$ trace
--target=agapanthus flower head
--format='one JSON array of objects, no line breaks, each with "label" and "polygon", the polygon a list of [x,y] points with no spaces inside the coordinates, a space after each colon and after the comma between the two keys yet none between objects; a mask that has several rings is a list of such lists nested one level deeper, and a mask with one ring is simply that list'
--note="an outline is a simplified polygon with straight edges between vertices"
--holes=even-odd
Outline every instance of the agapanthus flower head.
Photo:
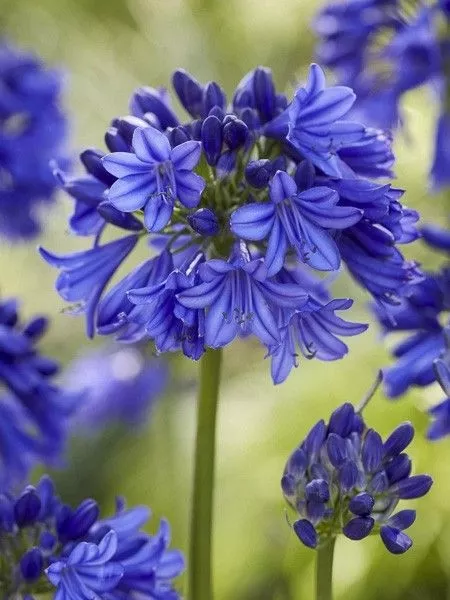
[{"label": "agapanthus flower head", "polygon": [[35,237],[39,232],[40,228],[38,209],[40,205],[50,203],[54,198],[54,193],[57,188],[49,162],[54,158],[64,165],[67,161],[64,154],[64,142],[67,132],[66,118],[61,107],[61,99],[62,75],[55,70],[47,68],[39,58],[0,39],[0,235],[12,240]]},{"label": "agapanthus flower head", "polygon": [[[88,334],[115,334],[120,341],[152,340],[158,352],[182,350],[189,358],[199,359],[207,347],[224,347],[237,337],[256,336],[273,358],[283,356],[283,366],[272,369],[275,382],[283,380],[296,362],[296,338],[309,355],[328,360],[342,357],[347,349],[337,336],[361,333],[365,326],[345,324],[333,312],[350,308],[351,298],[317,300],[311,276],[291,277],[287,271],[335,272],[345,265],[358,282],[382,303],[392,302],[403,286],[419,277],[416,264],[405,261],[397,246],[414,240],[417,214],[401,205],[402,191],[374,179],[391,176],[393,157],[390,136],[346,118],[355,98],[351,88],[327,86],[322,68],[312,64],[305,84],[297,88],[291,101],[276,91],[270,69],[259,67],[247,74],[238,85],[228,105],[223,88],[213,81],[204,85],[182,69],[175,72],[172,79],[176,95],[189,115],[189,120],[178,120],[166,91],[142,86],[130,98],[130,115],[114,119],[105,137],[107,152],[88,148],[80,155],[87,174],[70,178],[58,171],[58,179],[75,202],[75,211],[69,223],[73,234],[94,236],[92,249],[63,257],[41,250],[46,261],[62,270],[56,285],[62,298],[77,303],[76,311],[86,313]],[[117,270],[142,238],[148,240],[149,257],[105,291]],[[130,234],[104,244],[103,232],[113,226]]]},{"label": "agapanthus flower head", "polygon": [[120,346],[115,345],[83,354],[69,365],[64,374],[64,388],[80,395],[80,400],[70,422],[71,431],[78,435],[84,435],[88,432],[96,432],[110,425],[120,424],[130,427],[141,426],[146,423],[151,409],[164,392],[168,382],[168,364],[163,358],[150,358],[145,356],[142,348],[130,345]]},{"label": "agapanthus flower head", "polygon": [[450,48],[448,43],[449,13],[445,3],[441,1],[409,3],[387,0],[351,0],[347,2],[331,0],[319,13],[315,21],[315,28],[319,36],[317,54],[320,61],[334,71],[339,82],[353,88],[357,95],[357,100],[353,107],[352,116],[382,129],[397,128],[404,120],[401,107],[402,97],[406,92],[428,83],[437,93],[439,117],[436,125],[435,150],[430,175],[432,186],[436,189],[449,185],[450,146],[448,142],[448,133],[450,129],[448,72],[447,67]]},{"label": "agapanthus flower head", "polygon": [[379,433],[367,427],[361,414],[349,403],[345,403],[333,412],[328,422],[320,421],[311,429],[305,439],[293,452],[287,462],[281,483],[283,493],[290,506],[295,510],[299,517],[293,524],[294,531],[303,544],[311,548],[321,547],[341,533],[351,540],[360,540],[371,534],[379,534],[386,548],[393,554],[402,554],[411,547],[412,541],[404,531],[412,525],[416,516],[415,510],[405,509],[395,512],[399,501],[418,498],[428,493],[433,481],[429,475],[411,475],[412,463],[405,450],[413,439],[414,429],[410,423],[402,423],[383,441]]},{"label": "agapanthus flower head", "polygon": [[25,323],[21,322],[18,311],[18,303],[14,298],[0,302],[0,381],[4,387],[0,401],[0,491],[24,480],[32,466],[39,462],[54,463],[60,459],[66,437],[68,421],[79,395],[67,392],[57,386],[53,380],[59,369],[59,362],[40,354],[37,344],[47,329],[48,323],[46,318],[38,316]]},{"label": "agapanthus flower head", "polygon": [[170,529],[167,521],[162,520],[158,533],[151,535],[141,530],[150,517],[150,510],[142,505],[126,510],[123,500],[118,499],[116,515],[102,520],[97,503],[91,499],[85,499],[75,508],[66,505],[56,494],[52,480],[47,476],[43,476],[36,486],[29,485],[17,496],[6,494],[0,495],[0,531],[2,538],[2,560],[0,564],[0,574],[3,596],[7,599],[33,597],[26,594],[54,593],[55,598],[106,598],[116,600],[138,596],[143,599],[178,600],[180,596],[174,587],[173,581],[184,569],[184,559],[180,551],[169,549],[170,539]]}]

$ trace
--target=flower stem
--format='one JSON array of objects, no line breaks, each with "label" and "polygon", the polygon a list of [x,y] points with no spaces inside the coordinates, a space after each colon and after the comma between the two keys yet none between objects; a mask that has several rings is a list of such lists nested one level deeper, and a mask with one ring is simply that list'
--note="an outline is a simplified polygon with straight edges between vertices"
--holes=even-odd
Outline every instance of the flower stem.
[{"label": "flower stem", "polygon": [[334,554],[335,538],[333,538],[328,544],[318,550],[317,554],[316,573],[316,600],[332,600],[332,581],[333,559]]},{"label": "flower stem", "polygon": [[211,567],[212,559],[211,547],[213,512],[214,470],[215,456],[216,419],[219,391],[222,356],[222,349],[214,350],[208,349],[202,358],[200,364],[200,381],[198,399],[194,482],[191,518],[190,545],[190,560],[188,569],[189,583],[189,596],[191,600],[213,600]]}]

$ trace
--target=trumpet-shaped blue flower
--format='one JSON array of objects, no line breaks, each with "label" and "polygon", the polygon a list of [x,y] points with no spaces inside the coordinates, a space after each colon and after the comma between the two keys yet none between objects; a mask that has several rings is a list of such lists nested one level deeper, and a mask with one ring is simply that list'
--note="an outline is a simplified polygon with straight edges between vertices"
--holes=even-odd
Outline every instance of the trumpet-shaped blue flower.
[{"label": "trumpet-shaped blue flower", "polygon": [[57,256],[40,247],[40,252],[43,258],[51,265],[63,269],[59,276],[56,285],[58,291],[65,300],[79,303],[76,312],[86,312],[87,318],[87,335],[92,338],[94,331],[94,321],[98,303],[105,288],[112,276],[123,261],[133,249],[138,239],[134,234],[101,246],[95,246],[90,250],[67,255]]},{"label": "trumpet-shaped blue flower", "polygon": [[414,430],[409,423],[401,424],[384,442],[375,430],[367,428],[361,414],[355,411],[351,404],[347,403],[335,410],[327,425],[322,419],[313,427],[304,440],[293,452],[287,462],[281,482],[283,495],[300,518],[293,524],[294,531],[303,544],[311,548],[319,548],[341,533],[351,540],[360,540],[371,534],[379,533],[384,544],[391,553],[398,554],[406,552],[412,546],[412,540],[403,532],[415,521],[415,511],[407,509],[394,513],[400,499],[412,499],[424,496],[432,486],[432,479],[427,475],[411,475],[411,461],[404,451],[413,438]]},{"label": "trumpet-shaped blue flower", "polygon": [[0,42],[0,234],[11,240],[29,239],[36,236],[41,230],[38,213],[39,206],[52,204],[56,186],[49,163],[53,158],[67,163],[63,148],[67,132],[66,118],[61,109],[60,100],[62,81],[61,74],[54,70],[48,69],[38,57],[20,50],[4,41]]},{"label": "trumpet-shaped blue flower", "polygon": [[108,197],[113,206],[119,210],[130,213],[143,208],[145,226],[150,231],[159,231],[170,221],[176,198],[187,208],[193,208],[198,205],[205,183],[203,179],[192,171],[200,159],[201,147],[199,142],[187,141],[172,149],[166,136],[154,127],[135,129],[132,144],[134,154],[127,152],[115,152],[103,157],[103,165],[107,171],[118,178],[108,191]]},{"label": "trumpet-shaped blue flower", "polygon": [[0,527],[4,548],[3,560],[0,565],[0,574],[5,598],[22,597],[27,593],[53,593],[56,599],[78,599],[107,598],[111,600],[121,600],[139,595],[142,599],[180,600],[172,582],[184,569],[184,558],[180,551],[170,549],[170,527],[164,519],[156,535],[146,534],[141,530],[150,517],[150,509],[140,506],[126,510],[122,500],[118,501],[116,514],[109,518],[99,519],[99,507],[93,499],[85,499],[75,510],[64,504],[56,494],[51,478],[44,476],[36,486],[28,486],[16,497],[11,494],[0,495]]}]

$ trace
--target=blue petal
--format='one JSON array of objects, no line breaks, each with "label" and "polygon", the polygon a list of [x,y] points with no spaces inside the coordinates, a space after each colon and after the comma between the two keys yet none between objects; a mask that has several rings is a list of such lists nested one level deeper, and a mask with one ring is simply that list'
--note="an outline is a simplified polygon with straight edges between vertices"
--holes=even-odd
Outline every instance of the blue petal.
[{"label": "blue petal", "polygon": [[170,158],[171,149],[170,144],[166,136],[154,127],[141,128],[139,127],[134,131],[132,145],[137,158],[144,162],[151,163],[168,161]]}]

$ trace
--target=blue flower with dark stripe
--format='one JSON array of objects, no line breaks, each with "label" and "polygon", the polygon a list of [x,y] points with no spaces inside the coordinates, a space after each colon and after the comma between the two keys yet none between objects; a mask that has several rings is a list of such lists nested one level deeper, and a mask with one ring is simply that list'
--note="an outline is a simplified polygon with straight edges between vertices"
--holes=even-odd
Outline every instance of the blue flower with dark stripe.
[{"label": "blue flower with dark stripe", "polygon": [[185,208],[193,208],[198,205],[205,183],[203,179],[192,171],[200,159],[201,143],[194,141],[187,141],[172,149],[166,136],[154,127],[136,128],[133,136],[132,147],[134,153],[124,152],[115,152],[105,156],[102,160],[106,170],[119,179],[109,188],[108,197],[112,205],[119,210],[130,213],[143,208],[145,226],[150,231],[160,231],[170,220],[177,198]]}]

